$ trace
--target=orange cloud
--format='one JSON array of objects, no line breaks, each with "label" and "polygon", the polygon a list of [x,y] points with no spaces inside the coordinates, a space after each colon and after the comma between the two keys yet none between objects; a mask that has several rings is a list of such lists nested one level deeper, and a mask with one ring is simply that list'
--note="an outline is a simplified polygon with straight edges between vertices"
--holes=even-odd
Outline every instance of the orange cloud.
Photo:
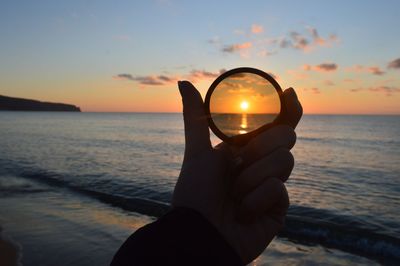
[{"label": "orange cloud", "polygon": [[372,67],[368,67],[367,70],[368,72],[373,74],[376,75],[382,75],[386,73],[379,68],[380,67],[373,66]]},{"label": "orange cloud", "polygon": [[334,86],[335,84],[333,81],[329,80],[325,80],[324,83],[324,85],[329,86]]},{"label": "orange cloud", "polygon": [[349,72],[366,73],[370,73],[374,75],[384,75],[385,73],[380,67],[376,66],[370,66],[354,65],[356,66],[348,67],[346,70]]},{"label": "orange cloud", "polygon": [[203,70],[196,70],[194,69],[187,75],[186,76],[187,79],[193,82],[196,82],[201,80],[210,79],[214,79],[225,72],[227,71],[224,69],[222,69],[218,72],[211,72]]},{"label": "orange cloud", "polygon": [[383,93],[387,95],[385,96],[392,96],[393,93],[400,93],[400,88],[387,86],[378,86],[380,87],[375,87],[369,88],[369,91],[380,93]]},{"label": "orange cloud", "polygon": [[264,30],[262,26],[261,25],[253,24],[251,28],[251,32],[255,34],[258,34],[263,32]]},{"label": "orange cloud", "polygon": [[310,92],[314,94],[319,94],[321,93],[319,89],[319,88],[314,87],[312,88],[304,88],[303,90],[307,92]]},{"label": "orange cloud", "polygon": [[391,86],[376,86],[378,87],[362,88],[356,88],[349,90],[352,92],[368,91],[378,93],[382,93],[386,95],[387,96],[391,96],[396,93],[400,93],[400,88]]},{"label": "orange cloud", "polygon": [[233,94],[251,94],[255,93],[254,89],[250,88],[243,88],[235,86],[237,84],[230,84],[228,85],[234,88],[232,89],[228,89],[227,92]]},{"label": "orange cloud", "polygon": [[229,45],[225,46],[222,50],[223,52],[232,53],[242,50],[246,50],[252,47],[252,43],[250,42],[245,42],[245,43]]}]

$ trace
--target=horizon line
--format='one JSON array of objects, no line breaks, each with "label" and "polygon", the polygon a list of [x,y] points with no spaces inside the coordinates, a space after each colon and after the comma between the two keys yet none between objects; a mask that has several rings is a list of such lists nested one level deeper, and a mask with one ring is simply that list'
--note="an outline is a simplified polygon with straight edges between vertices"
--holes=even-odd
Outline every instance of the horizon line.
[{"label": "horizon line", "polygon": [[[400,113],[303,113],[303,115],[341,115],[345,116],[356,115],[363,116],[361,115],[372,116],[400,116]],[[182,112],[178,112],[158,111],[82,111],[81,109],[81,113],[125,113],[130,114],[128,113],[147,114],[182,114]]]}]

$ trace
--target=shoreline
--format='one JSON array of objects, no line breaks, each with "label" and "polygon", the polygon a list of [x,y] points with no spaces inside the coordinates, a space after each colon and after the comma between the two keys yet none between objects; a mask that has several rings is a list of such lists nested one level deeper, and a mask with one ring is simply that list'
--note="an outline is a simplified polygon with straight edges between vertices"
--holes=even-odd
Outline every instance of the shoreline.
[{"label": "shoreline", "polygon": [[[140,227],[155,219],[148,216],[123,210],[89,197],[72,193],[66,190],[58,189],[18,177],[19,181],[13,183],[29,189],[21,190],[15,189],[13,193],[0,196],[0,224],[6,239],[12,239],[16,246],[21,246],[19,256],[23,265],[96,265],[108,265],[116,251],[129,235]],[[302,244],[283,238],[275,238],[268,248],[251,265],[259,265],[265,263],[303,265],[328,262],[332,264],[341,265],[349,264],[356,265],[377,265],[376,261],[334,249],[329,249],[318,245]]]}]

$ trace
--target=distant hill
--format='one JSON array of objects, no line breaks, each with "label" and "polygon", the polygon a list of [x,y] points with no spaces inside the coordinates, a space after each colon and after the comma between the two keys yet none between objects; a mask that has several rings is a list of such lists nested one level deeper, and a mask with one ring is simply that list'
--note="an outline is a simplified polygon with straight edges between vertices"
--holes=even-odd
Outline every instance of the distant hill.
[{"label": "distant hill", "polygon": [[0,95],[0,111],[60,111],[79,112],[81,111],[79,107],[73,105],[60,103],[43,102],[35,100],[19,98],[9,97]]}]

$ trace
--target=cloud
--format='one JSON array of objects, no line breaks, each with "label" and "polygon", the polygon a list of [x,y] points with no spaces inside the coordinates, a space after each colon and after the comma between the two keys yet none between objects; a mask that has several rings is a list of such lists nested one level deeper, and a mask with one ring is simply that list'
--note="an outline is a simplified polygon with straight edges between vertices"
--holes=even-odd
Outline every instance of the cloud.
[{"label": "cloud", "polygon": [[239,85],[232,83],[228,83],[230,84],[225,84],[230,87],[232,87],[226,91],[229,93],[232,94],[255,94],[255,90],[252,88],[244,88]]},{"label": "cloud", "polygon": [[376,75],[382,75],[386,73],[383,71],[378,67],[372,66],[374,67],[371,67],[367,68],[367,70],[368,72],[373,74]]},{"label": "cloud", "polygon": [[307,52],[312,50],[317,47],[322,47],[320,46],[328,47],[339,40],[335,34],[332,34],[325,38],[321,37],[318,32],[316,28],[308,27],[306,33],[302,34],[296,31],[291,31],[286,38],[285,36],[279,40],[279,47],[282,48],[289,48],[289,47]]},{"label": "cloud", "polygon": [[130,74],[122,73],[124,74],[118,74],[118,75],[113,77],[114,79],[118,79],[123,80],[123,79],[130,80],[135,80],[133,76]]},{"label": "cloud", "polygon": [[176,84],[177,81],[181,79],[187,79],[193,82],[197,82],[203,80],[210,79],[214,79],[226,71],[225,69],[222,69],[217,72],[211,72],[203,70],[193,69],[186,74],[181,77],[177,75],[157,75],[135,76],[127,73],[119,74],[113,77],[114,79],[119,80],[126,80],[138,82],[140,85],[161,86],[165,85]]},{"label": "cloud", "polygon": [[228,53],[232,53],[243,50],[246,50],[252,47],[252,43],[250,42],[245,42],[245,43],[229,45],[224,46],[222,49],[222,51]]},{"label": "cloud", "polygon": [[324,85],[329,86],[334,86],[335,84],[333,81],[329,80],[325,80],[324,83]]},{"label": "cloud", "polygon": [[331,34],[327,37],[329,38],[321,38],[316,28],[310,27],[308,27],[308,30],[312,37],[314,45],[315,44],[321,46],[326,46],[338,41],[338,37],[334,34]]},{"label": "cloud", "polygon": [[333,63],[324,63],[314,66],[314,70],[319,71],[325,72],[334,71],[338,68],[337,64]]},{"label": "cloud", "polygon": [[163,79],[158,79],[157,77],[149,76],[138,76],[140,77],[135,77],[135,79],[134,80],[139,82],[140,84],[147,85],[164,85],[165,83]]},{"label": "cloud", "polygon": [[252,101],[261,102],[270,95],[274,93],[273,91],[266,91],[263,93],[255,93],[250,96],[252,100]]},{"label": "cloud", "polygon": [[308,71],[312,70],[320,72],[330,72],[335,71],[338,69],[338,65],[334,63],[323,63],[318,65],[312,66],[307,64],[303,65],[303,70]]},{"label": "cloud", "polygon": [[177,80],[172,78],[162,75],[158,76],[138,76],[133,79],[143,85],[165,85],[169,83],[175,83],[176,81]]},{"label": "cloud", "polygon": [[284,38],[280,40],[279,43],[279,47],[282,48],[286,48],[291,46],[291,42],[285,38]]},{"label": "cloud", "polygon": [[393,93],[400,93],[400,88],[387,86],[380,86],[378,87],[373,87],[368,89],[368,90],[373,92],[382,93],[386,94],[386,96],[392,96]]},{"label": "cloud", "polygon": [[387,67],[390,69],[400,69],[400,58],[398,58],[394,60],[390,62],[389,62]]},{"label": "cloud", "polygon": [[219,72],[211,72],[203,70],[200,70],[192,69],[188,75],[186,75],[186,77],[187,79],[193,82],[196,82],[200,80],[210,79],[214,79],[225,72],[227,71],[224,69],[220,69]]},{"label": "cloud", "polygon": [[383,75],[386,73],[380,67],[376,66],[368,66],[357,65],[347,68],[347,71],[351,72],[364,73],[369,73],[375,75]]},{"label": "cloud", "polygon": [[314,88],[307,88],[303,89],[304,91],[313,93],[314,94],[319,94],[322,92],[318,89],[320,88],[312,87]]},{"label": "cloud", "polygon": [[254,34],[259,34],[263,32],[264,30],[262,26],[261,25],[253,24],[251,27],[251,32]]},{"label": "cloud", "polygon": [[149,85],[158,86],[165,85],[177,82],[178,79],[174,77],[171,77],[163,75],[159,75],[155,76],[151,75],[145,76],[132,76],[134,75],[123,73],[125,74],[117,74],[119,75],[113,77],[114,79],[121,80],[126,80],[135,81],[143,85]]},{"label": "cloud", "polygon": [[355,88],[350,90],[351,92],[355,92],[366,91],[377,93],[382,93],[386,95],[387,96],[391,96],[396,93],[400,93],[400,88],[392,86],[376,86],[378,87],[360,88]]},{"label": "cloud", "polygon": [[303,28],[302,30],[293,30],[282,36],[265,36],[263,26],[258,24],[252,24],[249,30],[244,31],[235,29],[233,33],[243,41],[231,44],[230,44],[223,41],[218,38],[209,40],[207,41],[223,53],[239,53],[241,57],[247,58],[253,55],[265,57],[275,54],[281,49],[289,48],[305,52],[309,52],[319,47],[330,47],[335,43],[339,41],[338,37],[334,33],[327,36],[321,36],[316,28],[310,27]]},{"label": "cloud", "polygon": [[310,41],[305,37],[300,34],[300,33],[294,31],[290,33],[291,40],[292,38],[291,46],[296,49],[300,49],[304,51],[309,50],[310,48]]}]

